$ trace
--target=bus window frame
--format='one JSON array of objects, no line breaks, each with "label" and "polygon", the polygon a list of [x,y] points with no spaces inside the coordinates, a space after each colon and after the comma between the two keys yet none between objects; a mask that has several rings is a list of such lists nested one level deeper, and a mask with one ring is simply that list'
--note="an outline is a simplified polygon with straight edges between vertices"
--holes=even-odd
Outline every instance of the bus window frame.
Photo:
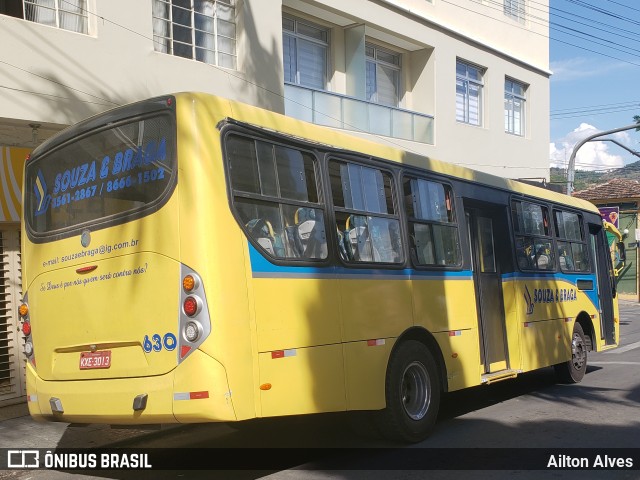
[{"label": "bus window frame", "polygon": [[[169,200],[173,195],[178,183],[178,156],[177,123],[174,97],[161,97],[147,102],[141,102],[121,108],[115,109],[100,116],[98,120],[89,119],[67,129],[54,144],[48,141],[35,150],[25,164],[25,188],[27,188],[27,169],[36,167],[38,162],[45,161],[51,155],[71,144],[75,143],[87,137],[128,124],[154,117],[167,116],[172,134],[170,147],[174,156],[173,171],[166,188],[156,199],[140,208],[133,209],[103,217],[97,221],[93,220],[80,223],[75,225],[41,233],[34,231],[30,221],[30,215],[23,213],[25,229],[29,240],[35,244],[47,243],[75,236],[88,229],[93,232],[120,225],[143,218],[160,210]],[[155,105],[156,101],[164,101],[165,107],[148,108]],[[30,208],[25,192],[24,209]],[[42,149],[46,149],[43,155],[39,153]]]},{"label": "bus window frame", "polygon": [[[330,216],[329,207],[325,199],[322,170],[322,159],[324,155],[317,149],[306,143],[289,136],[270,132],[264,132],[257,128],[253,128],[249,125],[242,124],[229,121],[219,126],[220,150],[224,171],[228,206],[231,213],[246,240],[269,262],[278,266],[299,266],[324,267],[330,265],[333,255],[333,240],[328,221]],[[309,154],[313,156],[316,189],[318,197],[318,203],[306,202],[271,196],[233,190],[230,167],[230,159],[227,147],[227,138],[234,135],[244,137],[256,141],[261,141],[286,148],[296,149]],[[322,259],[287,257],[276,257],[267,252],[249,233],[235,205],[234,197],[258,201],[314,208],[322,210],[325,224],[325,234],[327,245],[327,257]]]},{"label": "bus window frame", "polygon": [[[558,257],[558,270],[567,275],[585,275],[594,273],[594,259],[591,254],[591,249],[588,242],[588,230],[585,230],[587,223],[582,212],[568,207],[560,206],[554,204],[552,207],[553,236],[556,244],[556,249]],[[583,245],[587,252],[586,256],[587,256],[589,263],[589,268],[587,271],[567,270],[563,269],[561,265],[559,251],[558,242],[566,243],[570,245],[573,243],[578,243]],[[559,237],[556,233],[556,212],[564,212],[574,214],[578,216],[580,224],[580,228],[582,237],[581,241],[572,240]]]},{"label": "bus window frame", "polygon": [[[558,273],[559,269],[558,252],[556,243],[555,232],[552,230],[553,226],[552,212],[555,204],[550,204],[535,197],[511,195],[509,199],[508,208],[508,219],[511,229],[511,236],[513,243],[512,253],[515,267],[520,271],[529,273],[546,274]],[[517,236],[529,237],[535,240],[537,238],[550,241],[553,255],[553,269],[528,268],[523,268],[518,261],[517,246]],[[514,202],[526,202],[547,209],[548,231],[548,235],[537,235],[523,233],[519,233],[516,229],[513,217],[513,208]]]},{"label": "bus window frame", "polygon": [[407,259],[413,269],[427,271],[433,270],[438,271],[460,271],[464,269],[464,247],[461,241],[461,226],[459,208],[454,187],[450,181],[425,174],[417,170],[407,169],[402,169],[399,181],[401,188],[404,184],[405,178],[409,177],[443,185],[449,187],[451,194],[451,200],[455,221],[450,224],[425,220],[419,220],[418,223],[423,224],[433,224],[449,226],[455,224],[458,249],[458,264],[454,265],[422,264],[415,263],[410,251],[409,239],[410,235],[409,226],[411,222],[406,212],[406,208],[404,196],[402,194],[402,209],[401,214],[405,223],[404,227],[405,231],[407,252]]},{"label": "bus window frame", "polygon": [[[399,185],[398,180],[400,169],[387,165],[385,160],[372,157],[364,157],[356,153],[346,152],[327,151],[324,161],[324,171],[327,181],[327,195],[331,202],[327,202],[331,211],[331,225],[329,229],[334,238],[334,244],[335,258],[344,266],[351,268],[369,269],[373,267],[383,269],[400,270],[406,268],[408,261],[407,248],[408,244],[407,239],[406,218],[401,209],[401,204],[399,198]],[[366,216],[372,216],[394,220],[398,219],[400,244],[402,249],[400,262],[350,261],[343,258],[338,252],[338,236],[333,227],[337,226],[336,211],[353,215]],[[367,168],[377,169],[391,175],[392,203],[397,214],[385,214],[341,207],[337,207],[334,203],[329,168],[330,161],[355,164]]]}]

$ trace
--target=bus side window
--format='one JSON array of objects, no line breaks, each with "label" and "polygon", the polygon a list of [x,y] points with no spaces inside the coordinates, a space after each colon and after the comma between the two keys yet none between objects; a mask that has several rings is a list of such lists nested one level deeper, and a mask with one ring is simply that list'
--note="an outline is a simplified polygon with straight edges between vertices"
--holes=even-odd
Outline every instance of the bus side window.
[{"label": "bus side window", "polygon": [[590,267],[587,244],[583,228],[581,215],[571,212],[554,210],[555,230],[555,234],[558,240],[559,258],[561,270],[565,272],[586,272],[590,271]]},{"label": "bus side window", "polygon": [[246,233],[268,256],[280,259],[296,259],[319,260],[326,259],[328,255],[324,222],[324,211],[318,197],[316,171],[316,159],[311,153],[297,149],[231,133],[226,139],[226,150],[233,193],[233,205]]},{"label": "bus side window", "polygon": [[411,256],[415,264],[423,266],[458,266],[461,262],[458,232],[452,197],[452,191],[449,186],[441,183],[407,176],[403,181],[405,208],[408,221]]},{"label": "bus side window", "polygon": [[518,267],[523,270],[548,270],[552,271],[556,269],[555,252],[551,237],[547,207],[525,201],[515,200],[511,204],[513,226],[515,234],[516,256]]},{"label": "bus side window", "polygon": [[343,261],[397,264],[403,262],[403,252],[400,231],[400,220],[393,203],[393,181],[390,173],[373,167],[367,167],[353,163],[333,160],[328,163],[333,202],[335,209],[338,246],[338,253]]}]

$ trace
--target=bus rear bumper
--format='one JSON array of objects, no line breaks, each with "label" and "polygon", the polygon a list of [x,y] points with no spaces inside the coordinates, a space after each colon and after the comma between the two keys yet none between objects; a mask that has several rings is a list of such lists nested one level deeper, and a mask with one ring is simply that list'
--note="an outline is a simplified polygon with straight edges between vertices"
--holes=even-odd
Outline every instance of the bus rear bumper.
[{"label": "bus rear bumper", "polygon": [[[74,423],[140,424],[189,423],[216,421],[232,421],[236,419],[224,367],[217,361],[201,351],[197,350],[171,372],[160,376],[145,377],[58,381],[49,381],[41,379],[31,365],[27,363],[27,396],[29,411],[33,419]],[[146,395],[146,404],[143,409],[134,410],[134,401],[137,397]],[[140,408],[140,399],[136,408]]]}]

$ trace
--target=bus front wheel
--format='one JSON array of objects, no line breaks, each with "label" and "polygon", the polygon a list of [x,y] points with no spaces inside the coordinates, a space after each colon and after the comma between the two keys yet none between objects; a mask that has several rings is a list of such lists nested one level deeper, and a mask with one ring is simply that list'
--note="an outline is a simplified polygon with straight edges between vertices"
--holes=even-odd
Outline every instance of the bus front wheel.
[{"label": "bus front wheel", "polygon": [[404,342],[393,352],[388,365],[385,388],[386,394],[386,408],[380,412],[379,423],[381,433],[389,439],[405,442],[417,442],[426,438],[434,427],[439,409],[441,389],[436,364],[432,354],[426,346],[418,341],[410,340]]},{"label": "bus front wheel", "polygon": [[578,383],[582,380],[586,372],[587,364],[587,346],[583,329],[580,324],[576,322],[573,329],[571,347],[571,360],[554,366],[558,378],[560,382],[569,384]]}]

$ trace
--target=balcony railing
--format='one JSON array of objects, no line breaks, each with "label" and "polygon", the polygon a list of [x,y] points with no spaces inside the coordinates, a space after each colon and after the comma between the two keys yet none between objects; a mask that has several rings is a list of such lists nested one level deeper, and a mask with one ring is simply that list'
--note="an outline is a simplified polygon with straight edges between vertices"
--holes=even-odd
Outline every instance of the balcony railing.
[{"label": "balcony railing", "polygon": [[290,84],[285,84],[285,114],[295,118],[321,125],[407,140],[429,144],[433,144],[433,129],[434,117],[401,109],[373,103],[334,93],[306,88]]}]

